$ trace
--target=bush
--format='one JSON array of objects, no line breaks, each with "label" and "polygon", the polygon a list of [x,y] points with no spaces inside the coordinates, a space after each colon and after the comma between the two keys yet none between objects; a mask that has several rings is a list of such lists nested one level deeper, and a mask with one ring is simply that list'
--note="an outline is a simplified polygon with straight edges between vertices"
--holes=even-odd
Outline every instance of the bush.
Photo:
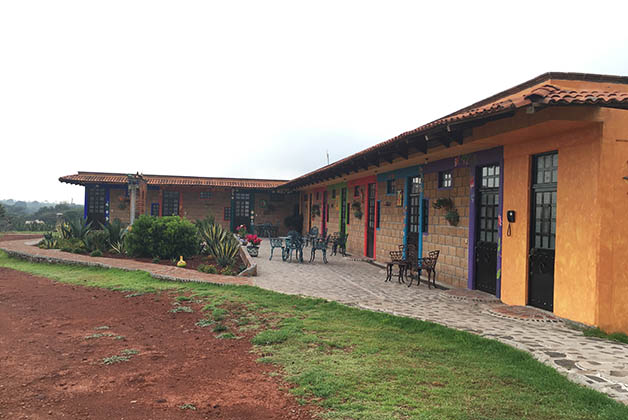
[{"label": "bush", "polygon": [[147,257],[152,258],[157,257],[170,259],[174,259],[180,256],[190,256],[197,255],[200,247],[195,225],[190,222],[177,216],[170,216],[158,218],[150,216],[142,215],[135,222],[125,237],[125,243],[129,254],[138,257]]},{"label": "bush", "polygon": [[59,248],[61,251],[74,253],[83,254],[87,253],[87,250],[83,241],[77,238],[71,238],[69,239],[59,239],[58,244]]},{"label": "bush", "polygon": [[218,271],[216,267],[212,265],[208,265],[202,264],[197,267],[197,269],[198,271],[211,274],[216,274],[219,272]]},{"label": "bush", "polygon": [[92,257],[100,257],[104,254],[98,249],[95,250],[90,253],[91,258]]},{"label": "bush", "polygon": [[118,218],[114,220],[114,221],[101,226],[103,230],[107,235],[107,242],[108,248],[112,248],[117,244],[122,243],[125,235],[127,231]]},{"label": "bush", "polygon": [[84,240],[87,235],[91,230],[92,222],[87,223],[87,220],[81,217],[69,219],[64,223],[60,225],[60,232],[63,239],[77,239]]},{"label": "bush", "polygon": [[87,250],[91,252],[97,250],[101,252],[101,253],[109,249],[109,234],[105,231],[97,230],[99,231],[94,230],[89,232],[85,237],[83,241]]}]

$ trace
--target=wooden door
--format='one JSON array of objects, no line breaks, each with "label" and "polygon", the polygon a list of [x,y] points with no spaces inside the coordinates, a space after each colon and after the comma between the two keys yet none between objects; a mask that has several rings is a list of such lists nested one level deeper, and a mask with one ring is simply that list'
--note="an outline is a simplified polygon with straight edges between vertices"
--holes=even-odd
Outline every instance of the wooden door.
[{"label": "wooden door", "polygon": [[488,165],[479,168],[476,177],[476,185],[478,185],[476,201],[476,226],[475,249],[475,285],[476,289],[492,294],[496,294],[497,284],[497,259],[499,234],[499,199],[500,167],[496,165]]},{"label": "wooden door", "polygon": [[546,154],[538,155],[533,158],[532,171],[532,191],[531,204],[529,269],[528,292],[528,304],[537,307],[553,312],[555,251],[556,241],[556,218],[557,200],[558,152],[552,152]]},{"label": "wooden door", "polygon": [[374,257],[375,229],[375,205],[376,201],[375,188],[375,183],[370,183],[372,184],[368,184],[367,203],[367,233],[366,237],[367,241],[367,245],[366,256],[370,258]]}]

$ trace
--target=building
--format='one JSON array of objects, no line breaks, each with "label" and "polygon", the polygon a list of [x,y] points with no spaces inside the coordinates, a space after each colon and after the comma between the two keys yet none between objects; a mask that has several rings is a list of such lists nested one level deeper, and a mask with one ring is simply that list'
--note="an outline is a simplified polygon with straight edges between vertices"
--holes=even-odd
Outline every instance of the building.
[{"label": "building", "polygon": [[[239,180],[252,183],[256,191],[277,192],[298,192],[298,211],[303,215],[305,231],[316,225],[322,232],[348,232],[348,251],[356,256],[383,261],[401,244],[415,244],[422,254],[439,249],[438,280],[449,285],[486,291],[513,305],[530,305],[554,312],[558,316],[609,330],[628,331],[628,226],[624,219],[628,211],[628,77],[565,73],[548,73],[288,182]],[[282,215],[291,213],[296,202],[291,199],[281,203]],[[247,189],[236,185],[231,192],[231,218],[235,191]],[[167,204],[160,198],[160,213]]]},{"label": "building", "polygon": [[132,195],[129,185],[136,184],[135,217],[140,215],[167,216],[177,215],[193,220],[200,220],[212,214],[222,226],[233,230],[236,226],[243,225],[250,229],[252,225],[269,223],[279,227],[281,232],[286,233],[284,219],[298,211],[298,194],[276,191],[277,187],[283,185],[287,181],[275,180],[220,178],[157,175],[133,175],[109,173],[79,172],[77,174],[60,177],[60,181],[85,187],[84,217],[96,225],[118,219],[124,223],[129,223],[131,217]]}]

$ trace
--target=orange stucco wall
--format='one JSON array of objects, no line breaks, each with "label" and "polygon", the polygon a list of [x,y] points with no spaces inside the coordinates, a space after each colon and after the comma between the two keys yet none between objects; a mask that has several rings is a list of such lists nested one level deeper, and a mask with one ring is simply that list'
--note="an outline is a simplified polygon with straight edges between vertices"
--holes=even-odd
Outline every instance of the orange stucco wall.
[{"label": "orange stucco wall", "polygon": [[601,145],[600,190],[600,229],[601,235],[598,274],[598,309],[599,319],[597,324],[603,329],[610,332],[619,331],[628,333],[628,184],[622,177],[628,177],[628,111],[603,109],[599,116],[605,120]]},{"label": "orange stucco wall", "polygon": [[556,315],[587,324],[596,324],[596,311],[597,251],[599,243],[598,181],[601,130],[599,125],[583,129],[573,130],[549,137],[504,146],[504,212],[515,209],[518,221],[511,226],[512,235],[503,237],[502,264],[502,299],[506,304],[527,305],[529,237],[531,162],[533,155],[554,150],[558,151],[557,213],[554,294],[554,311]]}]

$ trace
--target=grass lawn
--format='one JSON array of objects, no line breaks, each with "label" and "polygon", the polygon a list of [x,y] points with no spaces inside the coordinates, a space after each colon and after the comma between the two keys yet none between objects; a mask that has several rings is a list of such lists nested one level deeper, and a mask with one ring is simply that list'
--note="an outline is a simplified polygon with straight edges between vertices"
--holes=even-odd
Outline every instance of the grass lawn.
[{"label": "grass lawn", "polygon": [[[68,283],[125,291],[129,295],[169,290],[176,293],[181,304],[191,298],[207,302],[204,313],[209,322],[227,318],[236,319],[240,329],[254,329],[260,331],[253,340],[262,362],[276,364],[279,373],[294,385],[291,391],[304,400],[322,406],[322,418],[341,419],[621,419],[628,418],[628,408],[597,392],[572,383],[552,369],[536,361],[528,354],[497,342],[422,321],[352,308],[324,300],[295,297],[246,286],[223,286],[189,283],[182,284],[155,280],[145,273],[75,266],[38,264],[13,259],[0,252],[0,267],[8,267]],[[239,332],[221,330],[222,334]]]}]

